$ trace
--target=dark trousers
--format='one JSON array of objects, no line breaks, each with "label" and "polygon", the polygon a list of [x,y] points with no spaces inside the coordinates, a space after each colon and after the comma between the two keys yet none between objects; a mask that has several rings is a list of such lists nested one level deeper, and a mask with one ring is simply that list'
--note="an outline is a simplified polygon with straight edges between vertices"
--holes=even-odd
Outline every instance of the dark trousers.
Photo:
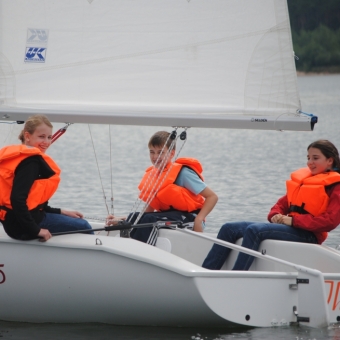
[{"label": "dark trousers", "polygon": [[[184,223],[193,222],[195,218],[193,214],[185,212],[177,211],[173,211],[144,213],[140,219],[137,224],[152,223],[159,221],[179,221]],[[130,237],[136,240],[153,245],[155,245],[157,240],[158,233],[158,229],[154,227],[145,227],[143,228],[133,228],[130,234]],[[135,213],[131,220],[132,224],[136,219],[139,213]],[[128,219],[130,222],[130,214]]]},{"label": "dark trousers", "polygon": [[[307,243],[317,244],[317,239],[314,233],[310,231],[281,224],[270,223],[266,222],[262,223],[258,222],[232,222],[224,224],[219,231],[217,238],[234,244],[238,239],[243,237],[242,246],[252,250],[258,250],[261,242],[264,240],[270,239],[284,241]],[[221,269],[231,250],[230,248],[215,244],[214,244],[207,256],[202,266],[205,268],[213,270],[217,270]],[[248,270],[253,262],[254,258],[253,256],[240,252],[232,270]]]}]

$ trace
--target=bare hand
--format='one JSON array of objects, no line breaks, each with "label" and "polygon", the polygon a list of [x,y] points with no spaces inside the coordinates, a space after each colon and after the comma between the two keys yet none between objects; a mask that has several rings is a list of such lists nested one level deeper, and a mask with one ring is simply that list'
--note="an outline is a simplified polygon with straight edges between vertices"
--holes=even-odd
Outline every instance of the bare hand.
[{"label": "bare hand", "polygon": [[113,225],[117,225],[119,221],[124,220],[126,220],[126,217],[117,217],[113,215],[108,215],[106,219],[106,225],[108,226]]},{"label": "bare hand", "polygon": [[76,218],[83,218],[83,214],[77,211],[71,211],[65,210],[61,210],[61,214],[71,217]]},{"label": "bare hand", "polygon": [[276,214],[271,218],[271,222],[273,223],[282,224],[290,226],[292,226],[292,217],[280,214]]},{"label": "bare hand", "polygon": [[282,215],[281,214],[277,214],[275,215],[271,218],[271,222],[274,223],[278,223],[279,225],[282,218]]},{"label": "bare hand", "polygon": [[288,226],[292,226],[292,217],[288,216],[283,216],[282,219],[282,224],[284,224]]},{"label": "bare hand", "polygon": [[50,230],[44,229],[40,229],[40,231],[38,235],[40,239],[38,240],[41,242],[45,242],[51,238],[52,236],[50,232],[48,231]]},{"label": "bare hand", "polygon": [[203,232],[202,224],[203,220],[198,216],[197,215],[194,221],[193,231],[198,232]]}]

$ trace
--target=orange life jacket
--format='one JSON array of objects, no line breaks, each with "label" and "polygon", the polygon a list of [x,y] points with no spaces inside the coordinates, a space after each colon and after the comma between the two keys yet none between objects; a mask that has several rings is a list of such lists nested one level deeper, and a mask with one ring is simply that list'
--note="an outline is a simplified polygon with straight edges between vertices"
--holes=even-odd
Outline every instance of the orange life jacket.
[{"label": "orange life jacket", "polygon": [[[158,169],[152,166],[147,169],[138,187],[141,192],[139,196],[143,201],[147,201],[149,196],[153,196],[154,192],[158,187],[160,183],[162,183],[157,192],[157,193],[149,205],[154,209],[158,211],[165,211],[173,209],[183,211],[190,212],[201,209],[205,200],[203,196],[199,195],[196,195],[187,189],[178,185],[174,184],[183,166],[188,167],[197,173],[197,174],[203,181],[202,170],[203,172],[202,166],[199,161],[193,158],[178,158],[173,164],[169,172],[168,171],[170,165],[166,168],[163,171],[160,175]],[[155,181],[156,183],[154,188]]]},{"label": "orange life jacket", "polygon": [[41,155],[54,173],[56,173],[49,178],[36,180],[33,184],[30,190],[26,203],[29,211],[35,208],[49,200],[57,189],[60,179],[60,169],[54,161],[48,156],[41,152],[38,148],[32,147],[28,147],[25,145],[13,145],[2,148],[0,152],[0,206],[5,207],[0,210],[0,220],[4,220],[7,210],[12,209],[10,198],[12,190],[14,177],[14,173],[18,165],[25,159],[31,156],[37,155]]},{"label": "orange life jacket", "polygon": [[[314,216],[317,216],[326,211],[329,201],[329,197],[325,190],[325,186],[340,182],[340,174],[336,172],[332,171],[315,175],[313,176],[308,168],[303,168],[296,171],[291,174],[291,180],[286,181],[288,203],[290,208],[290,215],[300,214],[304,214],[308,213]],[[328,232],[322,232],[322,236],[326,239]]]}]

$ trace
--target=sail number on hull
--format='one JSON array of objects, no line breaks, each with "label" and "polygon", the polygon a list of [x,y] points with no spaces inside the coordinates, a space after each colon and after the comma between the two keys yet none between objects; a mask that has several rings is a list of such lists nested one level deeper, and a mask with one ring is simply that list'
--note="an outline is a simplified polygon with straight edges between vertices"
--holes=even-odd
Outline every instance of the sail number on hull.
[{"label": "sail number on hull", "polygon": [[332,308],[333,312],[339,305],[339,310],[340,308],[340,301],[338,301],[338,298],[340,298],[340,281],[337,282],[337,284],[332,280],[325,280],[325,283],[330,284],[330,288],[328,297],[327,301],[328,305],[330,303],[334,293],[334,296]]},{"label": "sail number on hull", "polygon": [[[0,284],[4,283],[6,279],[5,274],[1,269],[0,270]],[[4,264],[0,264],[0,269],[2,267],[4,267]]]}]

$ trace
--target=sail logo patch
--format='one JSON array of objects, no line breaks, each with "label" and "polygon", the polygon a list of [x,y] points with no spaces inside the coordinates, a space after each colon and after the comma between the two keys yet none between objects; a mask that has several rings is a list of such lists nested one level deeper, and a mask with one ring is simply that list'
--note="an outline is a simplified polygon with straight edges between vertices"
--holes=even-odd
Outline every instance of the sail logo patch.
[{"label": "sail logo patch", "polygon": [[38,44],[42,44],[46,45],[48,41],[48,30],[44,29],[28,29],[27,32],[27,44],[33,44],[37,45]]},{"label": "sail logo patch", "polygon": [[44,63],[45,63],[46,57],[46,48],[42,47],[26,47],[25,58],[25,62]]},{"label": "sail logo patch", "polygon": [[49,29],[45,29],[27,28],[26,44],[24,62],[27,63],[46,63],[46,52],[48,41],[49,33]]}]

